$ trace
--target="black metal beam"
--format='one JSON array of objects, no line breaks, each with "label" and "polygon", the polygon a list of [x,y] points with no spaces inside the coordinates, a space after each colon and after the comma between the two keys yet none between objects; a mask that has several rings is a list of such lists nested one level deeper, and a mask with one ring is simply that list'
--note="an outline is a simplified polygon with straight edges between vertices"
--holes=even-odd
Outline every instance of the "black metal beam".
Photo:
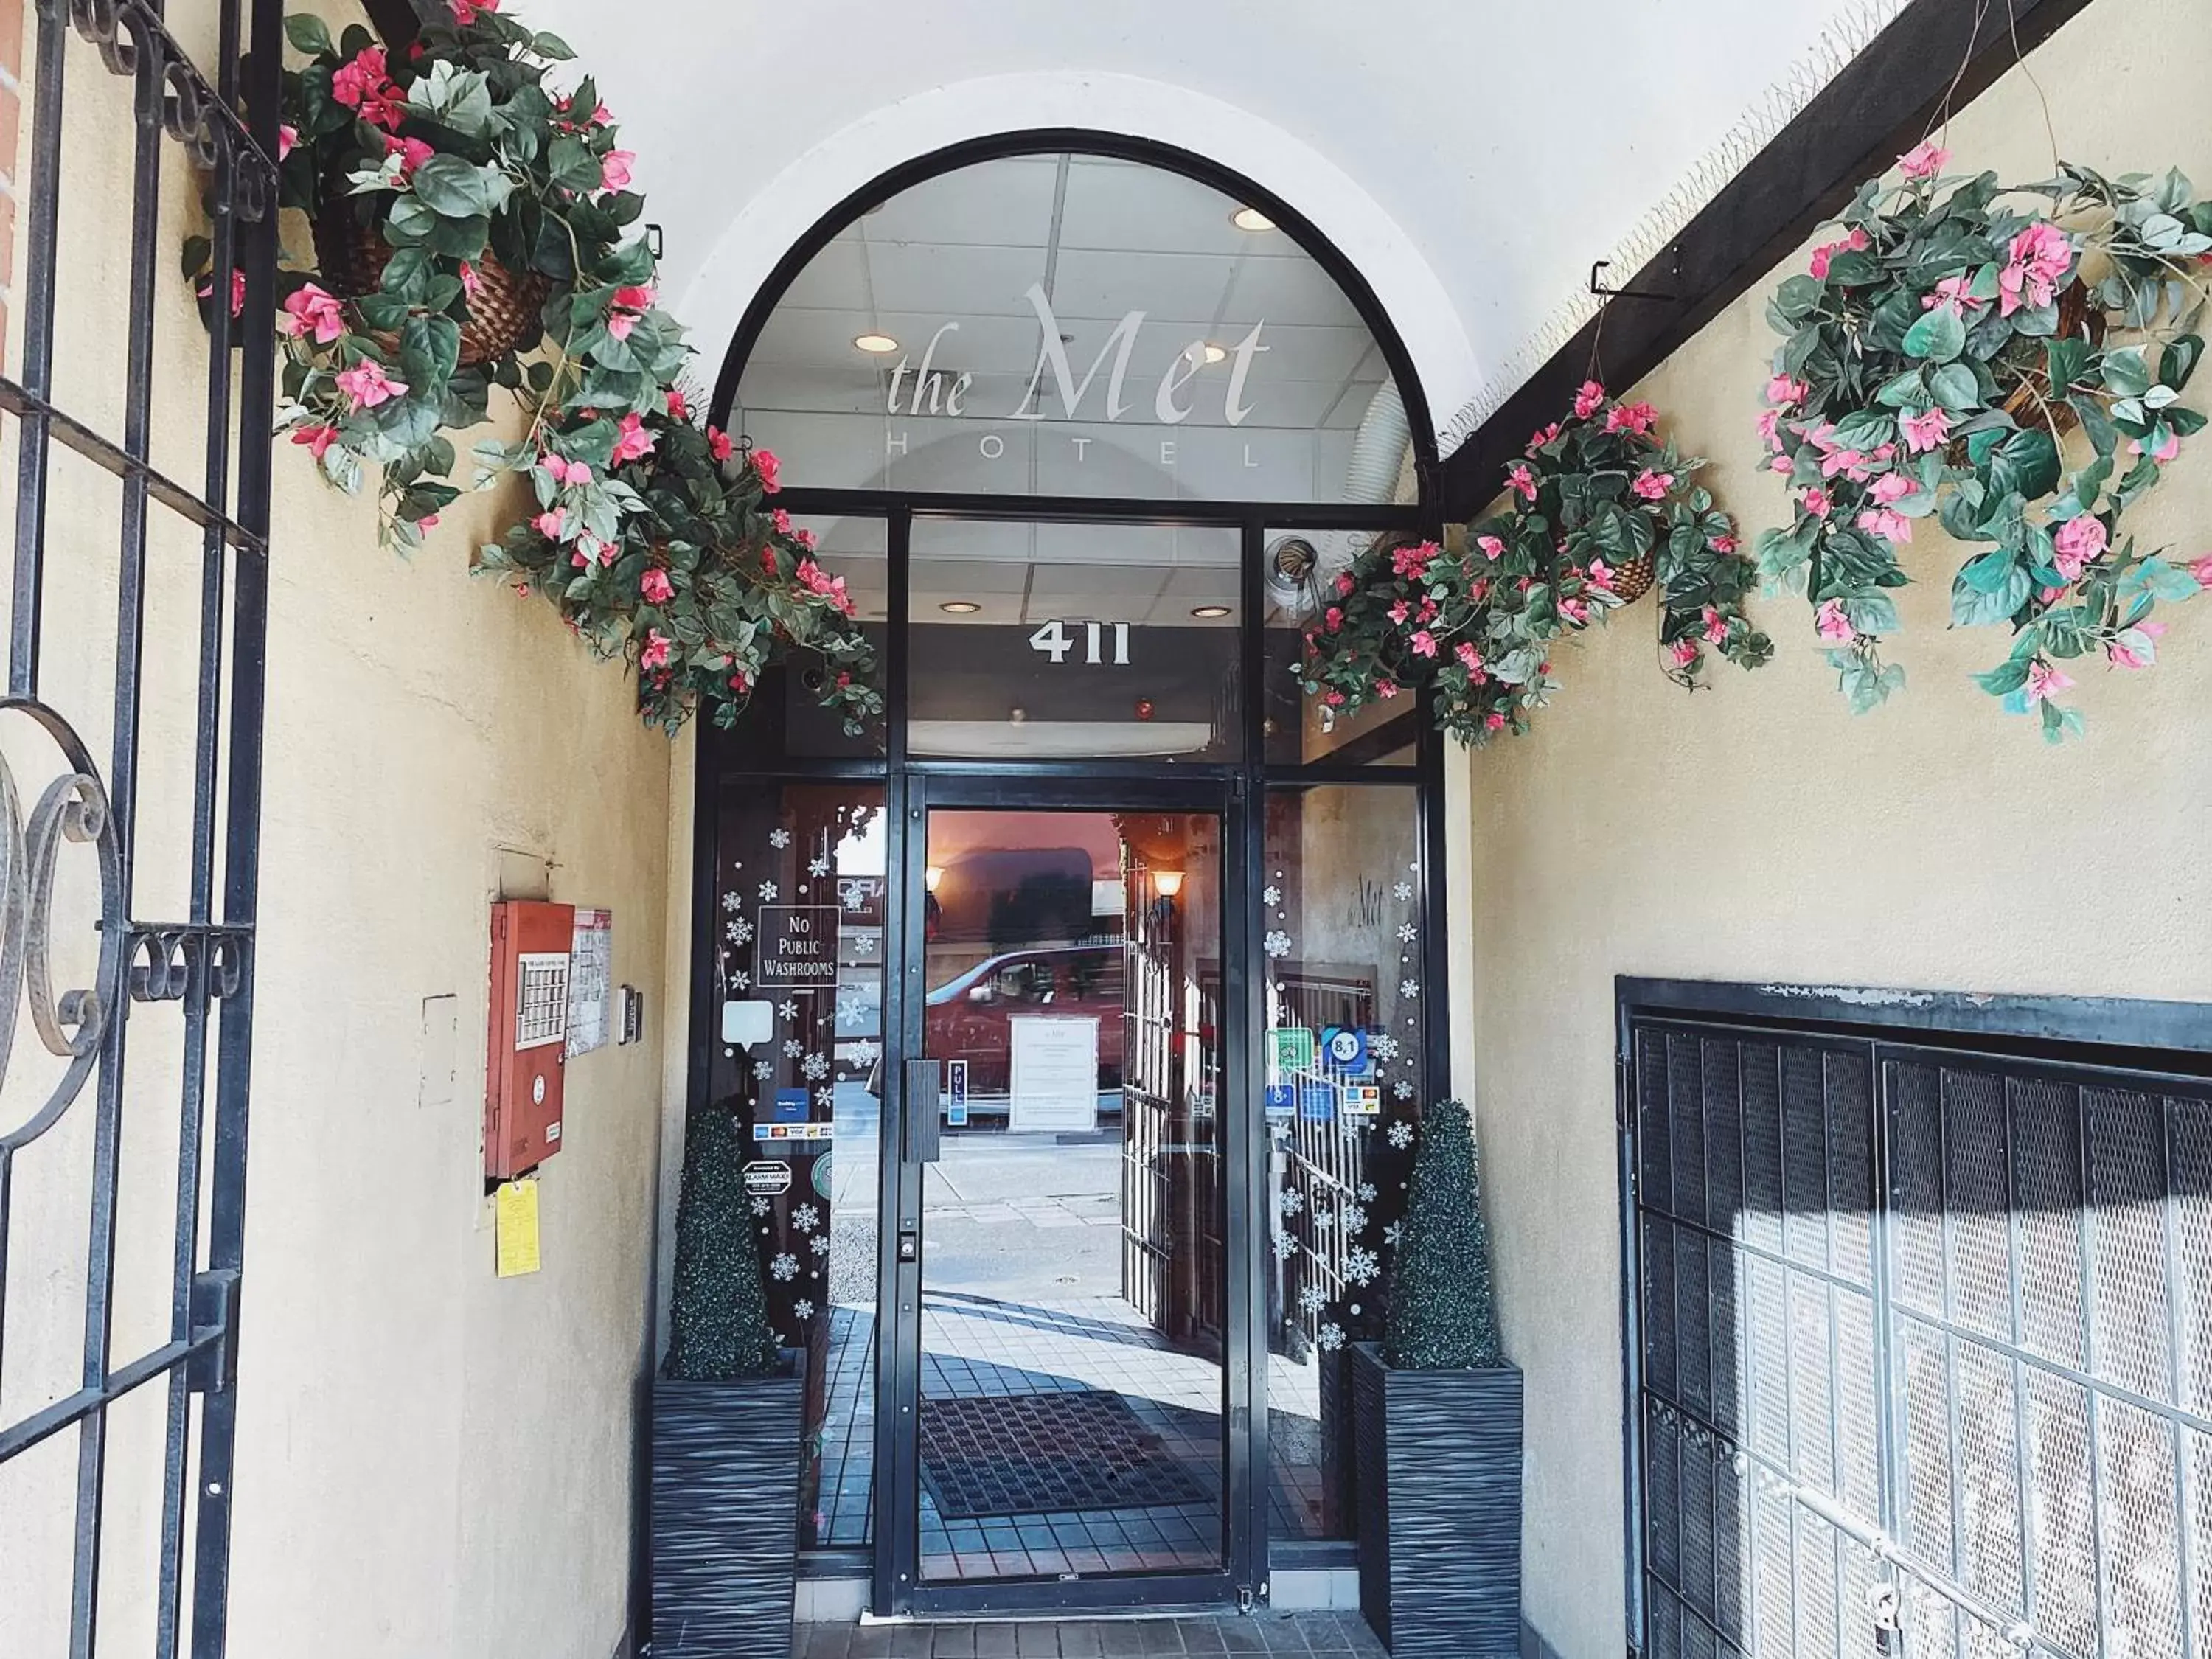
[{"label": "black metal beam", "polygon": [[[1626,299],[1609,304],[1602,331],[1607,384],[1626,388],[1656,367],[1802,243],[1817,225],[1844,205],[1862,180],[1883,170],[1921,137],[1948,98],[1954,113],[2034,46],[2090,4],[2090,0],[1914,0],[1644,267],[1610,287],[1674,295],[1671,300]],[[1588,370],[1598,328],[1594,319],[1548,360],[1443,462],[1441,477],[1444,511],[1453,519],[1472,516],[1502,489],[1504,471],[1535,429],[1564,413]]]}]

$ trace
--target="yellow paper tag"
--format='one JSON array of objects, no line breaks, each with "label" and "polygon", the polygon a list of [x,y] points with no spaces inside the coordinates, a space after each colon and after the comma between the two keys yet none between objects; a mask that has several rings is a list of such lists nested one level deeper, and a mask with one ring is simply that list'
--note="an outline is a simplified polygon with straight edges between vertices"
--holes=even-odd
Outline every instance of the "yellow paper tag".
[{"label": "yellow paper tag", "polygon": [[538,1183],[534,1178],[503,1183],[498,1189],[496,1199],[497,1274],[501,1279],[537,1273],[540,1269]]}]

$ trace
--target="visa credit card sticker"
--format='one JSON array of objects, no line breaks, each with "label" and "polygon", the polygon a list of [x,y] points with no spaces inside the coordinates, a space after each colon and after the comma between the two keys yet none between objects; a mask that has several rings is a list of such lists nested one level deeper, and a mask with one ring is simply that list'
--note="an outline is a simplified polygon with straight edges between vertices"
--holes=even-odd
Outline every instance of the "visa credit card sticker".
[{"label": "visa credit card sticker", "polygon": [[1370,1085],[1348,1085],[1342,1092],[1342,1109],[1347,1116],[1379,1116],[1382,1102],[1380,1086]]}]

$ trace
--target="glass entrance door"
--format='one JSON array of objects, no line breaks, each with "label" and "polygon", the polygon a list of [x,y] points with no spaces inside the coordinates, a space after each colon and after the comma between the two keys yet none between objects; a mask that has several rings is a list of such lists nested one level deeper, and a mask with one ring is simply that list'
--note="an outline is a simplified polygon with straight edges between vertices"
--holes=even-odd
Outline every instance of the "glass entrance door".
[{"label": "glass entrance door", "polygon": [[904,985],[901,1212],[895,1247],[903,1354],[890,1379],[901,1432],[897,1537],[914,1608],[1078,1605],[1229,1595],[1249,1455],[1252,1417],[1232,1396],[1231,1381],[1249,1378],[1233,1313],[1244,1206],[1233,1204],[1224,908],[1225,812],[1133,805],[1050,809],[938,805],[908,812],[909,884]]}]

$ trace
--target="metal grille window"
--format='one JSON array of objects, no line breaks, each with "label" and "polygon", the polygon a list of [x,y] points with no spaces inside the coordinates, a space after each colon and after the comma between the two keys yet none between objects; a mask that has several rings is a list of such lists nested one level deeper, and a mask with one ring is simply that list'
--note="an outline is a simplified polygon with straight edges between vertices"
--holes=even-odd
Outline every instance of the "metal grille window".
[{"label": "metal grille window", "polygon": [[1635,1257],[1632,1629],[1651,1655],[2212,1655],[2212,1083],[2146,1068],[1674,1017],[1629,1019],[1624,1147]]},{"label": "metal grille window", "polygon": [[[246,0],[34,0],[23,49],[14,238],[4,264],[21,337],[0,379],[0,451],[14,453],[6,697],[0,699],[0,1651],[29,1659],[141,1651],[215,1659],[224,1649],[258,845],[272,398],[278,4]],[[179,242],[195,229],[210,235],[216,272],[202,317],[174,270]],[[210,46],[200,68],[182,40]]]}]

